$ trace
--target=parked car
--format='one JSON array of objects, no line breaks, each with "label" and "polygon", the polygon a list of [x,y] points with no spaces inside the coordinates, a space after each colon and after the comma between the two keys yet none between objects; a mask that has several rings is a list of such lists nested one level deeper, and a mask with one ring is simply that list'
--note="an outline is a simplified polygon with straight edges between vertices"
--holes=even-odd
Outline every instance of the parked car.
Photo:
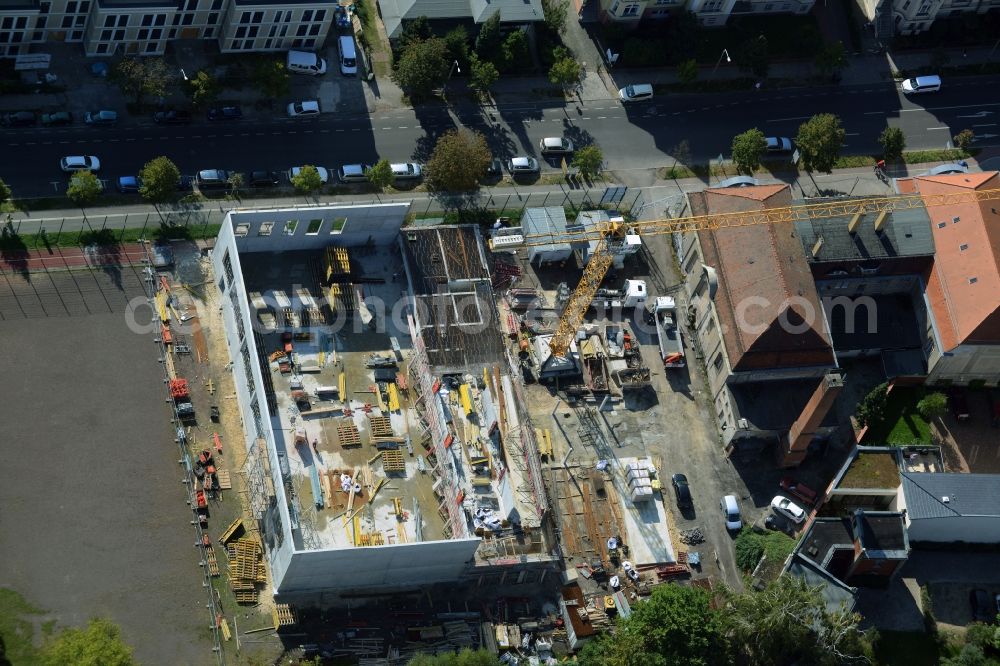
[{"label": "parked car", "polygon": [[[323,167],[317,166],[315,167],[319,175],[322,183],[325,184],[329,182],[329,173],[327,169]],[[288,172],[288,178],[290,180],[299,174],[302,168],[303,167],[292,167]]]},{"label": "parked car", "polygon": [[773,498],[771,502],[771,507],[774,512],[797,524],[802,523],[805,519],[806,514],[804,510],[790,499],[784,496],[778,495]]},{"label": "parked car", "polygon": [[319,115],[320,111],[319,101],[314,100],[305,100],[307,101],[295,102],[288,104],[287,109],[288,116],[293,118],[297,117],[312,116]]},{"label": "parked car", "polygon": [[620,100],[625,103],[648,100],[652,98],[654,94],[653,88],[651,84],[634,84],[621,88],[618,92]]},{"label": "parked car", "polygon": [[337,171],[337,175],[340,182],[347,183],[367,182],[367,173],[370,165],[358,163],[356,164],[345,164],[339,167]]},{"label": "parked car", "polygon": [[189,124],[192,120],[192,116],[188,111],[180,110],[167,110],[163,111],[159,111],[153,114],[153,121],[158,124],[178,125],[185,124]]},{"label": "parked car", "polygon": [[99,110],[97,111],[89,111],[85,113],[84,120],[87,125],[106,126],[115,125],[118,120],[117,112],[109,110]]},{"label": "parked car", "polygon": [[31,126],[35,124],[36,118],[34,113],[25,111],[13,112],[0,115],[0,125],[8,127],[20,127]]},{"label": "parked car", "polygon": [[502,177],[503,173],[503,163],[501,159],[497,158],[493,158],[487,168],[486,175],[494,177]]},{"label": "parked car", "polygon": [[232,105],[228,106],[216,107],[208,110],[207,115],[208,120],[212,121],[233,120],[239,120],[242,116],[242,112],[239,106]]},{"label": "parked car", "polygon": [[818,496],[817,492],[799,482],[790,476],[783,476],[779,483],[781,489],[796,497],[804,502],[808,505],[814,504]]},{"label": "parked car", "polygon": [[223,189],[229,187],[229,172],[221,169],[210,169],[197,172],[196,180],[199,189]]},{"label": "parked car", "polygon": [[195,178],[189,175],[181,175],[179,178],[176,189],[179,191],[192,191]]},{"label": "parked car", "polygon": [[100,170],[100,160],[94,156],[69,156],[61,158],[60,162],[61,170],[65,172],[73,172],[85,170],[96,172]]},{"label": "parked car", "polygon": [[955,389],[948,393],[948,403],[951,409],[952,413],[956,420],[962,421],[970,419],[970,414],[966,397],[964,391]]},{"label": "parked car", "polygon": [[791,139],[786,137],[767,137],[765,140],[767,145],[766,149],[768,153],[789,153],[793,151],[793,144]]},{"label": "parked car", "polygon": [[671,478],[671,482],[674,489],[675,496],[678,507],[682,509],[687,509],[692,508],[693,504],[687,478],[684,474],[674,474]]},{"label": "parked car", "polygon": [[539,147],[542,154],[561,155],[571,154],[574,150],[574,145],[571,140],[561,137],[548,137],[540,140]]},{"label": "parked car", "polygon": [[974,621],[987,623],[992,621],[996,615],[994,605],[990,603],[989,597],[987,593],[984,589],[972,589],[969,594],[970,604]]},{"label": "parked car", "polygon": [[43,114],[41,118],[41,122],[43,126],[62,126],[72,124],[73,117],[71,113],[67,111],[58,111],[56,112]]},{"label": "parked car", "polygon": [[724,515],[726,528],[731,531],[735,531],[739,530],[743,527],[739,505],[737,499],[734,495],[727,495],[719,502]]},{"label": "parked car", "polygon": [[515,156],[508,163],[508,169],[512,175],[531,174],[538,173],[540,169],[538,161],[535,158],[527,156]]},{"label": "parked car", "polygon": [[936,75],[930,75],[926,76],[920,76],[913,78],[905,79],[901,84],[901,89],[904,94],[915,94],[920,93],[935,92],[941,89],[942,82],[940,77]]},{"label": "parked car", "polygon": [[136,176],[122,176],[117,179],[117,188],[120,193],[138,193],[142,185],[142,182],[140,178]]},{"label": "parked car", "polygon": [[390,165],[393,175],[396,180],[416,180],[422,178],[422,169],[421,165],[414,163],[392,163]]},{"label": "parked car", "polygon": [[269,171],[252,171],[247,174],[246,179],[246,183],[249,187],[260,188],[274,187],[280,184],[280,177],[277,172]]}]

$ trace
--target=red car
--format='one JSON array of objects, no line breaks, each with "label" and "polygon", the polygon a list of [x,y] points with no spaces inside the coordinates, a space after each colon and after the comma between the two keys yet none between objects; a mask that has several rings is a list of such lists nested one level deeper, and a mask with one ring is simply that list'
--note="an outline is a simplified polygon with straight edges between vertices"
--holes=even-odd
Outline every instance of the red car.
[{"label": "red car", "polygon": [[779,486],[785,491],[806,503],[809,505],[815,504],[819,493],[800,483],[790,476],[786,476],[781,479]]}]

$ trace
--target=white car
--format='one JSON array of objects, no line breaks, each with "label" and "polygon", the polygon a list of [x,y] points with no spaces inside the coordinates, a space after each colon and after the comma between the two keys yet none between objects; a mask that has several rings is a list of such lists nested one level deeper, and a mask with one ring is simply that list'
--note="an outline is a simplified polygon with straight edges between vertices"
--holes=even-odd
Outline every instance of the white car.
[{"label": "white car", "polygon": [[393,163],[389,165],[396,180],[415,180],[421,178],[422,174],[422,169],[421,165],[414,163]]},{"label": "white car", "polygon": [[783,516],[794,523],[798,524],[804,521],[806,514],[804,510],[790,499],[784,496],[778,495],[773,498],[771,502],[771,507],[774,512]]},{"label": "white car", "polygon": [[736,531],[741,530],[743,526],[739,505],[737,499],[734,495],[726,495],[720,502],[720,506],[724,514],[726,529],[732,531]]},{"label": "white car", "polygon": [[[329,183],[329,173],[327,169],[323,167],[318,166],[314,167],[317,171],[323,184]],[[292,167],[288,173],[289,181],[301,172],[302,167]]]},{"label": "white car", "polygon": [[788,153],[793,151],[793,145],[791,139],[784,137],[767,137],[766,139],[767,149],[766,147],[768,153]]},{"label": "white car", "polygon": [[561,137],[548,137],[540,140],[539,145],[541,154],[553,154],[562,155],[572,153],[574,149],[574,145],[571,140]]},{"label": "white car", "polygon": [[60,162],[61,170],[65,172],[73,172],[85,170],[96,172],[100,170],[100,160],[94,156],[69,156],[61,158]]},{"label": "white car", "polygon": [[320,111],[319,101],[313,100],[308,100],[306,101],[296,102],[290,103],[287,107],[287,112],[289,117],[302,117],[319,115]]},{"label": "white car", "polygon": [[518,156],[512,158],[508,164],[508,168],[512,175],[525,174],[531,174],[539,172],[539,166],[538,162],[535,158],[527,156]]}]

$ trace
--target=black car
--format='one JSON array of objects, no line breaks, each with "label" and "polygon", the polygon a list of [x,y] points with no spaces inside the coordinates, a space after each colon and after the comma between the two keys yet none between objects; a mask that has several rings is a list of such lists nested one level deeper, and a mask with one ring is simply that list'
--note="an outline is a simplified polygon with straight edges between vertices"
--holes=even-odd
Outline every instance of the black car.
[{"label": "black car", "polygon": [[153,119],[155,123],[172,125],[189,124],[192,120],[190,112],[179,110],[166,110],[157,112],[153,114]]},{"label": "black car", "polygon": [[692,500],[687,478],[682,474],[674,474],[671,478],[671,482],[673,486],[678,507],[685,509],[689,509],[693,507]]},{"label": "black car", "polygon": [[279,185],[281,181],[277,173],[272,171],[252,171],[247,174],[246,180],[246,184],[251,187],[258,188],[264,188],[275,187]]},{"label": "black car", "polygon": [[991,604],[989,596],[985,590],[981,589],[972,589],[969,594],[971,608],[974,621],[988,623],[994,619],[995,615],[993,604]]},{"label": "black car", "polygon": [[229,187],[229,179],[230,175],[228,171],[217,169],[203,170],[198,172],[196,179],[199,189],[203,190],[210,189],[224,189]]},{"label": "black car", "polygon": [[0,115],[0,125],[11,127],[20,127],[33,126],[36,122],[36,117],[34,113],[26,111],[20,112],[13,112]]},{"label": "black car", "polygon": [[208,120],[212,121],[227,120],[236,120],[242,118],[242,112],[240,106],[224,106],[210,109],[207,114]]},{"label": "black car", "polygon": [[176,189],[179,191],[193,191],[194,177],[187,175],[181,175],[179,178]]}]

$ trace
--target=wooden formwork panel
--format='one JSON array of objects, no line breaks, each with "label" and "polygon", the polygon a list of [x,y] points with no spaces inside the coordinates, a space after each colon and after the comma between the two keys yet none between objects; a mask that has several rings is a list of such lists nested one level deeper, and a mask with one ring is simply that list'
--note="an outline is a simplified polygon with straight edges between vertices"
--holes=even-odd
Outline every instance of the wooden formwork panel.
[{"label": "wooden formwork panel", "polygon": [[405,464],[402,451],[398,449],[388,449],[382,451],[381,455],[384,471],[387,473],[397,473],[405,471]]},{"label": "wooden formwork panel", "polygon": [[390,437],[394,436],[390,418],[387,416],[378,416],[368,415],[371,436],[376,437]]}]

